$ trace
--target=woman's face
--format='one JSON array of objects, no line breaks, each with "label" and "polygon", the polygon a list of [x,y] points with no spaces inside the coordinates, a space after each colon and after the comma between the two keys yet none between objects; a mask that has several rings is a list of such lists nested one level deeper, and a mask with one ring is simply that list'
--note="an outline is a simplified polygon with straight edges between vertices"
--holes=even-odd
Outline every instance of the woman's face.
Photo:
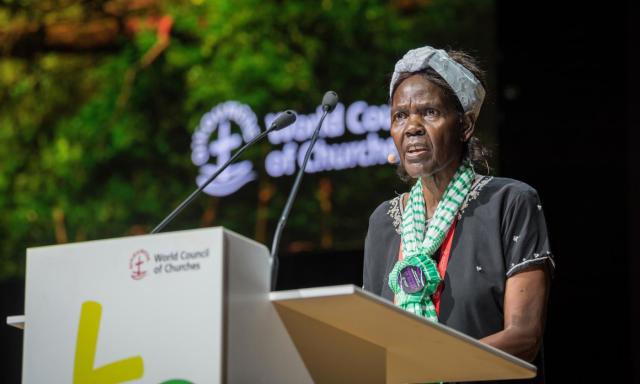
[{"label": "woman's face", "polygon": [[391,109],[391,135],[400,156],[400,160],[406,171],[412,178],[431,176],[453,163],[457,165],[460,159],[462,148],[462,136],[460,118],[453,106],[446,105],[441,89],[420,74],[415,74],[402,81],[393,95]]}]

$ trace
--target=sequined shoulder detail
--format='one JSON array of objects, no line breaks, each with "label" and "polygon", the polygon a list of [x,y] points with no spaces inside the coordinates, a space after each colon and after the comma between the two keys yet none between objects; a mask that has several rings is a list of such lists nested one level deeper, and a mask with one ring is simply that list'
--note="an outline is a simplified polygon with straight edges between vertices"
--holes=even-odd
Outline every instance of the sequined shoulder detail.
[{"label": "sequined shoulder detail", "polygon": [[399,195],[389,201],[389,208],[387,214],[391,217],[393,226],[396,232],[399,234],[401,233],[400,226],[402,222],[402,195]]},{"label": "sequined shoulder detail", "polygon": [[466,197],[465,200],[459,210],[457,215],[457,219],[460,220],[462,217],[466,208],[468,207],[469,203],[477,198],[482,190],[486,184],[490,182],[493,178],[492,176],[488,176],[476,175],[476,179],[475,179],[473,184],[471,190]]}]

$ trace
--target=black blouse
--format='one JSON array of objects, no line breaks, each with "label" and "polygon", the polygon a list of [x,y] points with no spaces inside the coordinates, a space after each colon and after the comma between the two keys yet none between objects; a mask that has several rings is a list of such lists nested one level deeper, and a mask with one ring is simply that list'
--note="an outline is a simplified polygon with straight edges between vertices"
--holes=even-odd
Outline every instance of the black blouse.
[{"label": "black blouse", "polygon": [[[440,305],[439,322],[477,339],[496,333],[503,329],[503,304],[506,279],[534,265],[546,265],[551,271],[556,267],[550,249],[545,219],[537,192],[527,184],[511,179],[477,175],[472,188],[458,214],[458,220],[452,243],[447,270],[444,277]],[[402,219],[402,195],[381,204],[370,217],[366,240],[363,276],[363,288],[393,302],[393,294],[387,283],[389,274],[397,260],[400,244],[400,226]]]}]

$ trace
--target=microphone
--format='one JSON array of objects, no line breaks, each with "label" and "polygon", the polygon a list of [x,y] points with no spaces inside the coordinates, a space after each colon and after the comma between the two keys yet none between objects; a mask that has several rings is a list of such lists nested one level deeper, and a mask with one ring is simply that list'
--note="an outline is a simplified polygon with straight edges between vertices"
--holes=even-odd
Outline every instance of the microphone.
[{"label": "microphone", "polygon": [[[339,100],[338,95],[333,91],[329,91],[324,94],[322,101],[322,107],[324,111],[332,112],[335,108]],[[322,119],[320,123],[318,126],[320,126],[322,122]]]},{"label": "microphone", "polygon": [[270,126],[264,134],[268,134],[268,133],[282,129],[294,123],[297,117],[294,111],[290,110],[286,110],[278,115],[273,121]]},{"label": "microphone", "polygon": [[310,157],[314,146],[317,140],[323,122],[327,114],[334,110],[338,102],[338,95],[333,91],[329,91],[324,94],[322,101],[322,105],[323,113],[314,132],[309,146],[306,152],[303,162],[298,171],[296,177],[276,229],[272,243],[271,254],[271,291],[275,290],[277,281],[278,269],[279,265],[278,252],[279,243],[281,238],[284,227],[301,183],[305,168]]},{"label": "microphone", "polygon": [[279,130],[288,126],[295,122],[297,117],[294,111],[290,110],[286,110],[276,117],[268,129],[258,135],[243,146],[225,163],[219,168],[198,188],[193,192],[152,230],[151,235],[159,232],[168,224],[185,208],[220,174],[245,150],[250,146],[262,139],[271,132]]}]

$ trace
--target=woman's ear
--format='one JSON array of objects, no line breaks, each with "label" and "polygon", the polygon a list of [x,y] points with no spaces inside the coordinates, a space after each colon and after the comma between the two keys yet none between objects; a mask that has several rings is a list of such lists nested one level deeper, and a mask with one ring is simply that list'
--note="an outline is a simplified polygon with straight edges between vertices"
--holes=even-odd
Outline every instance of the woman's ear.
[{"label": "woman's ear", "polygon": [[473,135],[475,128],[475,116],[470,112],[466,112],[461,118],[461,142],[468,142]]}]

